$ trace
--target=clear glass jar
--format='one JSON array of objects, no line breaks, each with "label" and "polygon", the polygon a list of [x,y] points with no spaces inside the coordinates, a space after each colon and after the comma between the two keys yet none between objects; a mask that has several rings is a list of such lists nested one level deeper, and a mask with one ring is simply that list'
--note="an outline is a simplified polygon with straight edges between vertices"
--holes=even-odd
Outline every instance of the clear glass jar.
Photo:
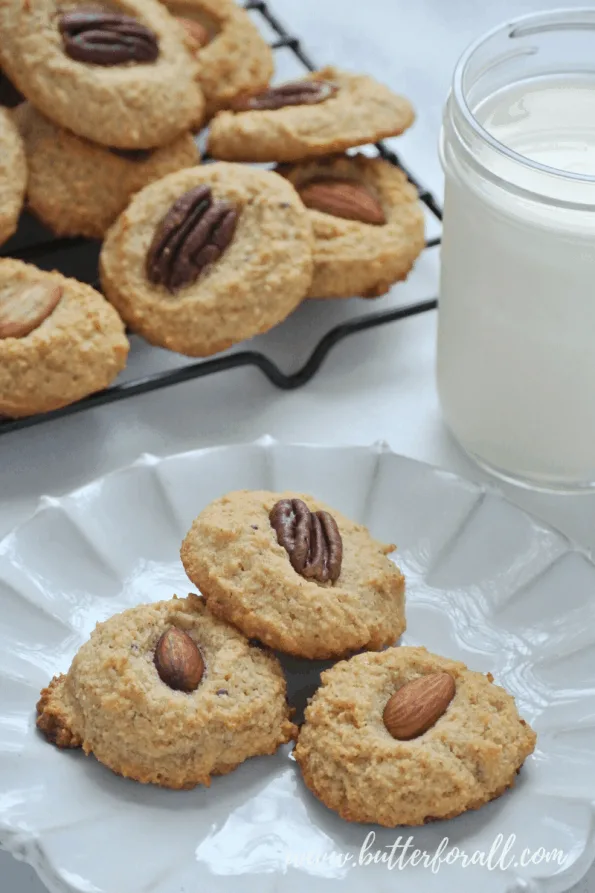
[{"label": "clear glass jar", "polygon": [[473,44],[459,61],[445,111],[440,150],[446,180],[439,319],[437,382],[444,418],[462,447],[484,467],[509,480],[541,488],[573,490],[595,486],[595,8],[551,11],[525,17],[497,28]]}]

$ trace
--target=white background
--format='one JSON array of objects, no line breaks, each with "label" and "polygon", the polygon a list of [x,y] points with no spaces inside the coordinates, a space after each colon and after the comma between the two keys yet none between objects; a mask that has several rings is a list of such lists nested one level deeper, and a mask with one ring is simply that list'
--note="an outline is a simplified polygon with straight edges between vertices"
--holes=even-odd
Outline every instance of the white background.
[{"label": "white background", "polygon": [[[368,443],[383,438],[397,451],[475,477],[483,477],[460,453],[442,425],[434,386],[435,312],[357,335],[337,346],[313,382],[296,392],[279,392],[256,370],[229,372],[0,438],[0,536],[33,510],[41,494],[59,494],[135,459],[142,452],[166,454],[210,444],[250,440],[267,433],[286,441],[346,443]],[[436,150],[442,107],[456,58],[471,39],[506,18],[543,8],[541,0],[351,0],[272,0],[272,7],[293,33],[299,34],[316,61],[368,72],[412,98],[419,115],[413,130],[393,144],[414,174],[441,195],[442,181]],[[313,340],[340,318],[386,305],[386,299],[372,306],[357,301],[308,305],[264,342],[265,348],[289,369],[298,367]],[[554,497],[509,490],[507,494],[588,547],[595,548],[595,496]],[[395,289],[389,303],[432,297],[436,293],[438,256],[435,250],[425,255],[410,282]],[[0,852],[0,890],[4,893],[44,893],[32,870]],[[133,362],[133,372],[153,370],[173,361],[149,347],[139,347]],[[280,76],[298,73],[287,52],[279,52]],[[595,869],[574,893],[595,893]],[[557,0],[555,7],[576,5]]]}]

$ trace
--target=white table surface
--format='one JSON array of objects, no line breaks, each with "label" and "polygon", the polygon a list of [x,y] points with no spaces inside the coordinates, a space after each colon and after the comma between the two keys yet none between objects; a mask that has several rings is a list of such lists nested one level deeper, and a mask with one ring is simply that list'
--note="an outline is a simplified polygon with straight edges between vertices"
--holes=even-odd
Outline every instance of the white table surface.
[{"label": "white table surface", "polygon": [[[479,479],[484,476],[458,451],[441,422],[434,383],[436,313],[430,313],[355,336],[336,347],[315,379],[302,389],[292,392],[279,392],[256,370],[232,371],[0,438],[0,536],[29,514],[42,494],[59,494],[135,459],[141,452],[167,454],[209,444],[248,441],[267,432],[282,441],[364,443],[385,439],[394,450]],[[369,72],[410,97],[419,111],[415,128],[393,145],[416,175],[440,195],[442,184],[436,149],[442,107],[456,59],[469,40],[505,18],[541,8],[545,0],[498,0],[491,4],[465,0],[272,0],[272,7],[293,32],[300,35],[316,61]],[[371,309],[360,301],[308,306],[263,343],[288,368],[295,368],[306,354],[308,341],[343,316]],[[595,549],[595,496],[546,496],[506,488],[509,497],[541,516],[584,545]],[[392,303],[433,296],[437,290],[437,251],[426,253],[410,282],[393,290]],[[33,871],[0,852],[0,890],[4,893],[44,893]],[[160,352],[141,348],[135,360],[134,370],[149,371],[168,362]],[[574,893],[595,893],[595,869],[574,889]],[[297,71],[285,51],[279,54],[280,73],[290,75]],[[552,6],[571,6],[575,3],[558,0]]]}]

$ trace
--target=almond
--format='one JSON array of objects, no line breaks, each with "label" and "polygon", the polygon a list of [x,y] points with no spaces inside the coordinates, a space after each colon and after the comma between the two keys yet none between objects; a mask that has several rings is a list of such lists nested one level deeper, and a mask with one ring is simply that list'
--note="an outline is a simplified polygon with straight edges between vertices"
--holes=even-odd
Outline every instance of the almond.
[{"label": "almond", "polygon": [[204,663],[200,650],[190,636],[185,632],[175,627],[170,627],[160,638],[156,647],[154,661],[158,673],[162,681],[172,689],[187,692],[192,692],[198,687],[204,672]]},{"label": "almond", "polygon": [[31,284],[20,284],[0,291],[0,339],[24,337],[37,328],[54,310],[61,298],[63,291],[62,286],[49,282],[38,282]]},{"label": "almond", "polygon": [[206,28],[199,22],[193,19],[178,16],[177,20],[184,27],[192,50],[196,50],[206,46],[210,41],[210,37]]},{"label": "almond", "polygon": [[405,684],[393,694],[386,704],[383,714],[384,724],[393,738],[400,740],[410,740],[421,735],[430,729],[445,712],[456,692],[456,687],[452,676],[445,672],[439,672],[420,677]]},{"label": "almond", "polygon": [[377,199],[361,184],[350,180],[332,179],[319,179],[310,182],[298,188],[298,192],[305,206],[310,209],[319,211],[337,217],[374,225],[382,225],[386,223],[386,218],[383,210]]}]

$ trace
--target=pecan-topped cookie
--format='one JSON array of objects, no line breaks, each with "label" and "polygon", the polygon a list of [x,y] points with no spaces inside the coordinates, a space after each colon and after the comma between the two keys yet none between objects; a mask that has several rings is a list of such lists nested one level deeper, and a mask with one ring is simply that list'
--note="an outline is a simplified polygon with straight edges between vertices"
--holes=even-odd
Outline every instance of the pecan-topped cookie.
[{"label": "pecan-topped cookie", "polygon": [[189,46],[199,65],[198,80],[205,96],[208,118],[222,108],[227,108],[236,97],[242,94],[254,94],[266,89],[274,71],[273,53],[247,12],[232,0],[166,0],[166,4],[187,30]]},{"label": "pecan-topped cookie", "polygon": [[115,311],[99,293],[89,286],[55,272],[46,272],[17,260],[0,258],[0,414],[12,417],[20,417],[53,410],[69,404],[109,385],[125,365],[129,347],[122,322]]},{"label": "pecan-topped cookie", "polygon": [[30,210],[58,236],[84,236],[100,239],[129,202],[130,198],[144,186],[176,170],[196,165],[201,158],[191,133],[185,133],[168,145],[155,149],[126,150],[110,149],[79,137],[55,124],[27,103],[23,103],[13,114],[24,141],[28,170],[27,199]]},{"label": "pecan-topped cookie", "polygon": [[15,85],[38,109],[64,128],[97,143],[118,148],[151,148],[169,143],[187,130],[200,127],[204,114],[204,99],[196,80],[196,62],[186,46],[183,29],[157,0],[111,0],[109,8],[103,9],[92,3],[59,3],[55,0],[1,0],[0,5],[0,62]]},{"label": "pecan-topped cookie", "polygon": [[10,113],[5,108],[0,108],[0,244],[4,243],[16,230],[24,199],[27,179],[27,167],[23,143]]},{"label": "pecan-topped cookie", "polygon": [[210,615],[201,599],[192,595],[187,598],[134,607],[99,624],[77,653],[67,674],[54,677],[39,700],[37,725],[49,741],[62,748],[81,748],[118,774],[138,781],[175,789],[191,788],[198,784],[210,785],[211,776],[227,774],[251,756],[271,754],[296,735],[296,727],[290,722],[285,680],[276,657],[250,644],[238,631]]},{"label": "pecan-topped cookie", "polygon": [[352,156],[341,155],[279,167],[279,172],[290,180],[309,210],[314,234],[314,273],[309,298],[375,297],[386,293],[393,283],[406,277],[424,246],[424,215],[416,189],[408,182],[404,173],[389,162],[359,154]]},{"label": "pecan-topped cookie", "polygon": [[346,655],[361,648],[378,649],[395,642],[405,629],[404,578],[387,556],[396,547],[373,540],[367,529],[311,497],[293,493],[282,494],[265,491],[236,491],[214,501],[199,514],[182,544],[181,557],[188,576],[201,591],[212,613],[233,623],[247,635],[281,651],[308,658],[324,659]]},{"label": "pecan-topped cookie", "polygon": [[294,753],[307,786],[323,803],[346,820],[387,826],[420,825],[431,820],[450,818],[479,807],[503,794],[515,781],[517,773],[535,746],[536,734],[519,715],[513,697],[495,683],[492,676],[470,671],[464,664],[429,653],[425,648],[398,647],[377,654],[365,653],[339,663],[322,674],[322,683],[308,706]]},{"label": "pecan-topped cookie", "polygon": [[302,79],[270,88],[259,95],[240,97],[232,104],[232,110],[220,112],[211,123],[208,148],[213,157],[227,160],[263,162],[274,161],[297,161],[313,156],[325,155],[400,134],[413,123],[414,113],[409,101],[368,76],[348,73],[332,67],[327,67]]},{"label": "pecan-topped cookie", "polygon": [[291,185],[275,173],[231,164],[218,163],[187,169],[170,175],[142,189],[110,229],[101,251],[100,266],[104,291],[130,327],[152,343],[192,356],[207,356],[267,330],[285,318],[302,300],[310,285],[312,273],[312,235],[308,214]]}]

